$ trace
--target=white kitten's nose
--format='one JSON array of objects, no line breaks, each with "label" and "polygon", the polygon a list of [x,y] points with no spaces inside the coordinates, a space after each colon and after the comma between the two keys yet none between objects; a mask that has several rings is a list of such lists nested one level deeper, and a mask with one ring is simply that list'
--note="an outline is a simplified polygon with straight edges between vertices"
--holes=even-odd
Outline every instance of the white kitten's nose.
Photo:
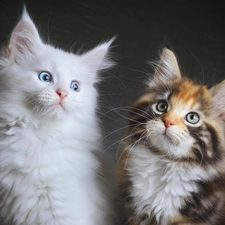
[{"label": "white kitten's nose", "polygon": [[62,100],[69,94],[67,92],[59,89],[59,90],[56,91],[56,92],[60,98],[60,100]]}]

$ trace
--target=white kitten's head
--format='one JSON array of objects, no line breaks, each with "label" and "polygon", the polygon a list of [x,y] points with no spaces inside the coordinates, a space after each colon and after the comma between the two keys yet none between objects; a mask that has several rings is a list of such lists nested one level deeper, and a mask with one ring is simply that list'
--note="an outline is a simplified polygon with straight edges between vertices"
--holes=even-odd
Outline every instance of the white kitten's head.
[{"label": "white kitten's head", "polygon": [[54,119],[58,119],[70,116],[77,116],[84,119],[90,115],[94,115],[97,97],[97,93],[94,84],[98,81],[97,74],[98,71],[112,66],[111,62],[107,60],[107,52],[112,40],[106,43],[101,44],[92,50],[81,55],[75,55],[53,47],[47,44],[43,43],[34,24],[25,9],[22,17],[13,31],[7,48],[0,60],[0,101],[3,106],[9,104],[8,110],[15,111],[10,113],[18,114],[24,111],[37,120]]}]

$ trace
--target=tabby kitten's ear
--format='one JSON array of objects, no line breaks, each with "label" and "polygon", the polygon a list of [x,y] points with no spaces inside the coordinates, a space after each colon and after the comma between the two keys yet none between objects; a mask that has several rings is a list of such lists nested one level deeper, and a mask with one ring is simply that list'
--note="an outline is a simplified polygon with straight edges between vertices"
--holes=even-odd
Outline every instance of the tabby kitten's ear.
[{"label": "tabby kitten's ear", "polygon": [[225,80],[214,86],[209,90],[211,94],[213,97],[213,101],[211,109],[211,111],[215,117],[219,116],[221,118],[224,120],[225,120]]},{"label": "tabby kitten's ear", "polygon": [[167,81],[181,78],[181,74],[180,69],[178,64],[177,59],[174,53],[170,50],[166,48],[164,48],[160,56],[160,59],[155,70],[154,78],[153,81],[165,82]]},{"label": "tabby kitten's ear", "polygon": [[10,41],[9,42],[7,55],[8,57],[16,62],[23,62],[32,57],[36,50],[40,49],[43,45],[43,43],[40,38],[37,29],[34,24],[27,12],[25,7],[22,16],[16,27],[14,29],[11,35]]}]

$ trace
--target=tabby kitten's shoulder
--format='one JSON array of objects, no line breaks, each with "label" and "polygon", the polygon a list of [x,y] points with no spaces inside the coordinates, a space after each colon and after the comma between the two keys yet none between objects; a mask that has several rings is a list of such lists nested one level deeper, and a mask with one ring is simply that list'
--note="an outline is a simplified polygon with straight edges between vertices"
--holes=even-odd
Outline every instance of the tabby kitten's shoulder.
[{"label": "tabby kitten's shoulder", "polygon": [[118,169],[119,188],[122,207],[123,225],[176,225],[180,224],[199,225],[218,225],[225,224],[225,152],[224,135],[225,83],[223,82],[209,89],[205,86],[198,84],[182,75],[175,55],[170,49],[164,49],[157,65],[153,79],[149,81],[147,90],[133,105],[130,109],[130,116],[128,129],[122,145]]}]

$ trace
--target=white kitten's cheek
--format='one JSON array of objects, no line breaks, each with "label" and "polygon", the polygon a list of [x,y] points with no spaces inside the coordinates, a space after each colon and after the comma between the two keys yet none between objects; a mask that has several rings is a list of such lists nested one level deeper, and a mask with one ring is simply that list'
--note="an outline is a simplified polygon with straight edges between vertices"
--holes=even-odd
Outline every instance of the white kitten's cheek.
[{"label": "white kitten's cheek", "polygon": [[59,103],[60,100],[58,96],[55,92],[47,90],[46,90],[42,92],[38,95],[38,97],[37,98],[39,103],[44,106],[48,106],[49,104],[49,106]]}]

